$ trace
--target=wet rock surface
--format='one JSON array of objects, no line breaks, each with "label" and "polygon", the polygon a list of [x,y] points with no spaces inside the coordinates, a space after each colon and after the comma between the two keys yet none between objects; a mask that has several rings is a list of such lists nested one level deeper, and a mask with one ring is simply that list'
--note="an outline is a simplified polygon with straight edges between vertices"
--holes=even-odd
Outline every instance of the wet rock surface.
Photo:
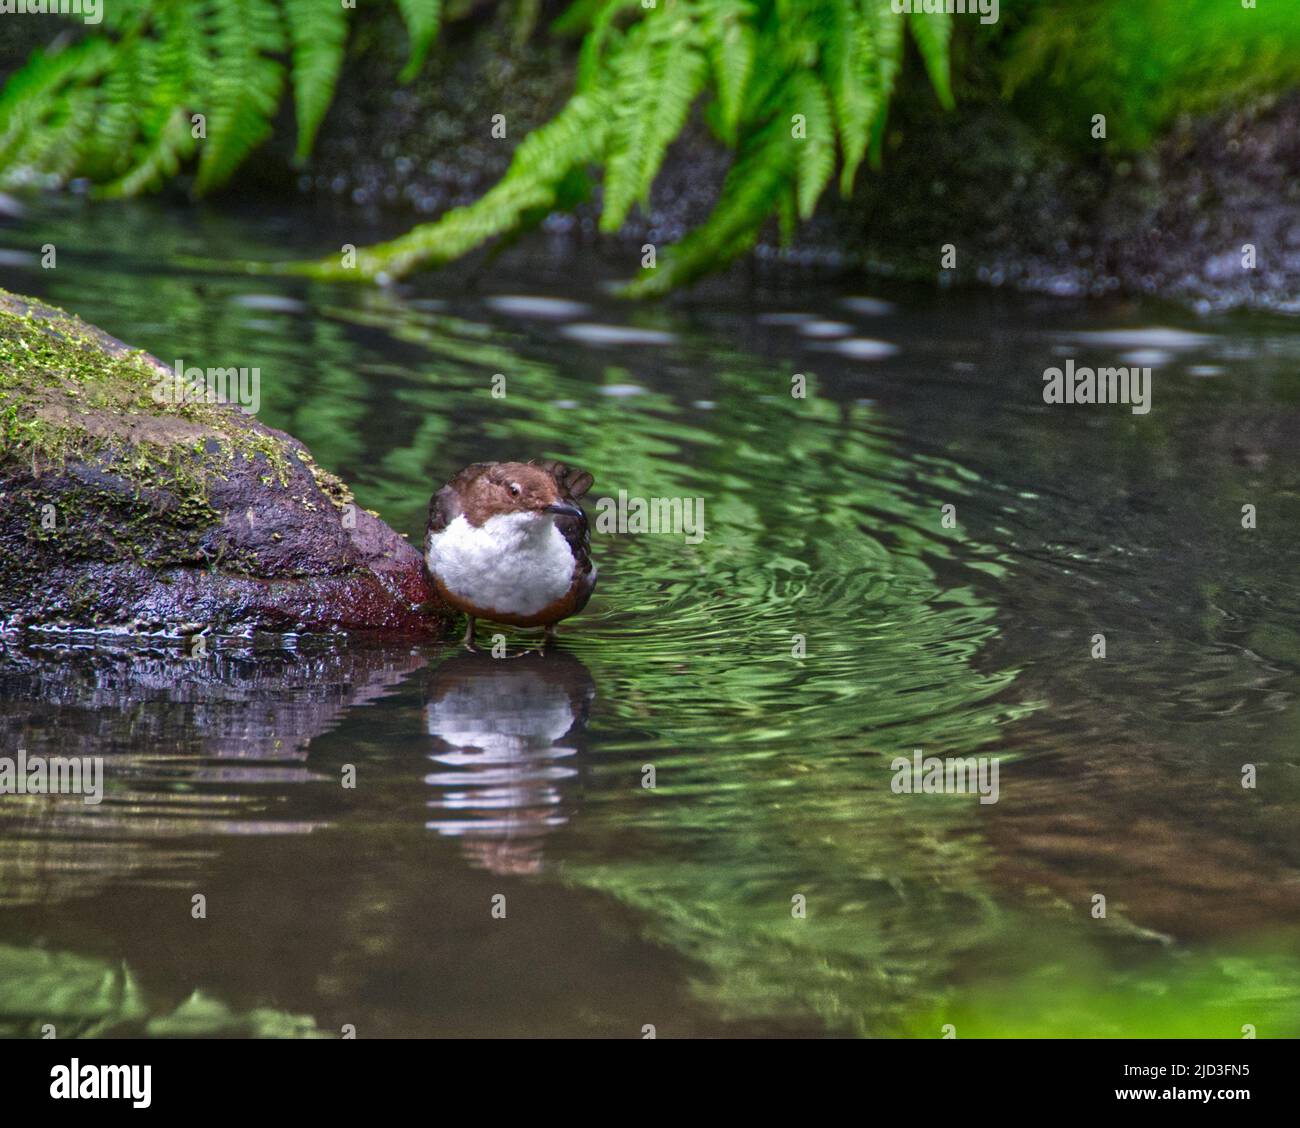
[{"label": "wet rock surface", "polygon": [[293,437],[265,426],[229,402],[172,402],[157,394],[175,374],[161,362],[54,308],[0,291],[0,623],[4,628],[87,629],[159,635],[342,630],[428,633],[441,627],[442,611],[424,577],[420,553],[373,514],[358,507],[344,483],[316,465],[308,450]]},{"label": "wet rock surface", "polygon": [[[831,206],[814,223],[813,240],[859,247],[864,261],[888,273],[947,282],[971,282],[1068,295],[1115,294],[1165,297],[1206,311],[1243,308],[1300,311],[1300,93],[1212,117],[1182,121],[1149,151],[1133,155],[1099,141],[1086,148],[1065,148],[1034,132],[999,101],[961,107],[954,116],[917,114],[897,131],[898,145],[879,175],[863,178],[859,199]],[[941,248],[950,242],[957,250],[957,269],[941,271]],[[1244,247],[1254,247],[1255,265],[1247,265]]]}]

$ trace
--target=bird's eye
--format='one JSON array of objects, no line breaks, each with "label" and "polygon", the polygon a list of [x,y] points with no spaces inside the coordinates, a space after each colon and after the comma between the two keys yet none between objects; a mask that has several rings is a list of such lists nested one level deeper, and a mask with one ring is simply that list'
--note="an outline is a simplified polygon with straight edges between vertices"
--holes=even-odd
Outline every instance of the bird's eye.
[{"label": "bird's eye", "polygon": [[521,491],[520,486],[516,483],[511,483],[509,486],[509,491],[512,497],[518,497]]}]

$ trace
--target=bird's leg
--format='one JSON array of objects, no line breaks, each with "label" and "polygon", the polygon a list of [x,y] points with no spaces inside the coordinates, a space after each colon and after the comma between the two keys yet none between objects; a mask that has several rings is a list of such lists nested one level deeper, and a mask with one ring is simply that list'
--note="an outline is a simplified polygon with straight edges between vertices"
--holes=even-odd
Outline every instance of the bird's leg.
[{"label": "bird's leg", "polygon": [[544,629],[544,646],[548,646],[556,642],[556,625],[552,623],[546,625]]},{"label": "bird's leg", "polygon": [[476,648],[475,639],[475,627],[476,623],[475,616],[467,616],[467,625],[465,634],[463,640],[464,645],[471,650]]}]

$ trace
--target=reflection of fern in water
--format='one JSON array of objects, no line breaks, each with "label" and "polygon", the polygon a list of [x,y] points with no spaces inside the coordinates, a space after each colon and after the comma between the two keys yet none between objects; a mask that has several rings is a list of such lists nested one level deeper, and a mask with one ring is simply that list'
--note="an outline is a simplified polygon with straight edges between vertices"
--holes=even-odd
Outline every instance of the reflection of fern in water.
[{"label": "reflection of fern in water", "polygon": [[[9,81],[0,100],[0,186],[34,178],[88,177],[110,196],[130,196],[157,188],[198,154],[194,190],[198,195],[221,186],[270,134],[288,70],[296,108],[298,158],[306,157],[331,101],[342,62],[350,8],[317,0],[281,0],[277,3],[247,3],[243,0],[118,0],[104,6],[103,33],[39,52]],[[421,64],[438,29],[441,0],[397,0],[411,39],[410,61],[402,77],[408,79]],[[195,114],[205,116],[203,141],[195,137]]]},{"label": "reflection of fern in water", "polygon": [[[902,56],[907,22],[941,100],[950,102],[947,75],[948,16],[895,15],[888,0],[668,0],[646,9],[636,0],[577,0],[559,21],[556,30],[584,34],[575,93],[559,115],[521,141],[505,178],[481,198],[387,244],[361,251],[354,270],[334,261],[301,265],[304,271],[348,280],[401,275],[451,261],[498,235],[525,227],[586,195],[588,168],[604,168],[603,230],[619,230],[635,203],[645,202],[669,147],[702,97],[707,125],[737,154],[713,213],[655,269],[644,271],[633,292],[656,294],[695,278],[746,251],[773,214],[787,235],[799,217],[808,218],[839,165],[839,190],[847,195],[869,150],[878,152],[886,109]],[[110,196],[152,191],[197,157],[194,191],[200,195],[225,183],[268,134],[288,76],[296,109],[299,159],[307,157],[338,82],[348,27],[345,7],[311,0],[245,5],[239,0],[120,0],[106,7],[104,30],[65,48],[38,53],[0,95],[0,186],[36,176],[88,177]],[[404,80],[416,72],[438,28],[442,0],[396,0],[413,42]],[[206,115],[206,139],[193,137],[192,114]]]}]

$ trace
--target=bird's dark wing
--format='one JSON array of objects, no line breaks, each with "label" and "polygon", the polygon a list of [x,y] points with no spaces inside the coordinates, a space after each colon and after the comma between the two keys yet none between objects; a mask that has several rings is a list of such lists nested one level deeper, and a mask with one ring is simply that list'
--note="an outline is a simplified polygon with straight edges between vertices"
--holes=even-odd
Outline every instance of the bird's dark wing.
[{"label": "bird's dark wing", "polygon": [[431,497],[428,514],[427,533],[439,533],[445,530],[450,523],[461,511],[455,495],[450,486],[443,486]]},{"label": "bird's dark wing", "polygon": [[[589,525],[586,516],[557,515],[555,525],[569,544],[575,559],[578,588],[578,600],[573,613],[583,610],[596,584],[596,574],[591,562]],[[535,463],[552,475],[562,496],[576,503],[592,486],[594,479],[590,473],[554,460]]]},{"label": "bird's dark wing", "polygon": [[586,517],[561,515],[556,517],[555,524],[570,546],[575,560],[575,579],[577,586],[577,599],[572,613],[577,613],[584,608],[595,588],[597,576],[591,560],[589,528]]}]

